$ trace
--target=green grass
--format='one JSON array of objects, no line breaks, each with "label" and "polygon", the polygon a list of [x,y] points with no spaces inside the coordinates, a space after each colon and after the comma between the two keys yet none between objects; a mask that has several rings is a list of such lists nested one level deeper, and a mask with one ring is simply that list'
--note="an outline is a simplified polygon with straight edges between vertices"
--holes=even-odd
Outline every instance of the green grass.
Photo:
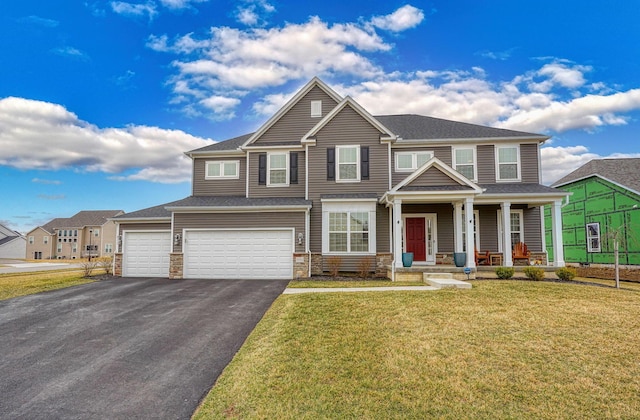
[{"label": "green grass", "polygon": [[0,300],[31,294],[87,283],[93,281],[89,278],[83,278],[81,272],[75,271],[69,272],[42,272],[26,273],[4,274],[0,275]]},{"label": "green grass", "polygon": [[435,292],[379,292],[284,295],[278,298],[222,375],[195,415],[196,419],[219,418],[267,418],[290,419],[355,418],[361,419],[396,418],[494,419],[499,418],[640,418],[640,293],[608,288],[544,282],[510,281],[478,281],[471,290],[446,290]]}]

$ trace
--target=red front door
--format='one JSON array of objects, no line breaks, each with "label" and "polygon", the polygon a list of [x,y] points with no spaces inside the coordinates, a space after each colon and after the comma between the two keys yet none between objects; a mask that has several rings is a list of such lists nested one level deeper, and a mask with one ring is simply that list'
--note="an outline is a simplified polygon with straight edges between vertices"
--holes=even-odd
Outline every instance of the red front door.
[{"label": "red front door", "polygon": [[425,231],[425,218],[405,218],[406,232],[406,252],[413,252],[414,256],[414,261],[426,261]]}]

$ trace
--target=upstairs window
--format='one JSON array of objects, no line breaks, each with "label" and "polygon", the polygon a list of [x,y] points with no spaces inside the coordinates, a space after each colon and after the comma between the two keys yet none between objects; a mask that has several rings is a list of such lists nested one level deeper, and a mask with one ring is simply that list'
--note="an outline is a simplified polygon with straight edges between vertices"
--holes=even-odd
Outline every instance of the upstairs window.
[{"label": "upstairs window", "polygon": [[239,179],[239,161],[206,161],[205,175],[205,179]]},{"label": "upstairs window", "polygon": [[600,229],[599,223],[586,223],[587,247],[587,251],[591,253],[601,252]]},{"label": "upstairs window", "polygon": [[337,171],[337,181],[342,181],[351,182],[360,180],[360,146],[336,146],[337,162],[336,161]]},{"label": "upstairs window", "polygon": [[520,181],[520,172],[519,145],[512,145],[510,146],[498,146],[496,149],[496,173],[497,181]]},{"label": "upstairs window", "polygon": [[28,239],[30,245],[33,245],[34,243],[34,236],[29,236]]},{"label": "upstairs window", "polygon": [[396,172],[412,172],[424,165],[427,161],[433,157],[433,151],[421,151],[419,152],[396,152],[395,156],[396,158]]},{"label": "upstairs window", "polygon": [[49,240],[49,236],[43,236],[43,244],[48,244]]},{"label": "upstairs window", "polygon": [[476,151],[475,147],[469,147],[467,148],[453,148],[453,168],[458,172],[470,180],[477,180],[476,161]]},{"label": "upstairs window", "polygon": [[313,118],[317,118],[322,116],[322,101],[320,100],[315,100],[311,101],[311,117]]},{"label": "upstairs window", "polygon": [[269,153],[267,161],[268,166],[267,171],[268,176],[267,183],[268,186],[284,186],[288,185],[288,170],[289,166],[288,161],[289,153]]}]

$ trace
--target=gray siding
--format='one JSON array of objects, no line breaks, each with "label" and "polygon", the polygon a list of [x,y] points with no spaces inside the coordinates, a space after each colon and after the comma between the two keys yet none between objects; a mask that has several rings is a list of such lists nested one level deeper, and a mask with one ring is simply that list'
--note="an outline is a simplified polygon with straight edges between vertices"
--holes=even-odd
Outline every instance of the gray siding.
[{"label": "gray siding", "polygon": [[259,153],[255,152],[249,153],[249,198],[266,197],[296,197],[305,198],[305,179],[306,174],[305,157],[305,153],[301,151],[296,151],[298,154],[298,184],[291,184],[286,187],[269,187],[265,185],[258,185],[258,173],[259,169],[258,162],[258,157]]},{"label": "gray siding", "polygon": [[256,145],[289,141],[299,140],[323,118],[311,118],[310,113],[312,100],[322,100],[322,115],[323,117],[338,104],[321,89],[316,86],[309,91],[306,96],[302,98],[284,115],[257,140],[252,144]]},{"label": "gray siding", "polygon": [[524,229],[524,241],[531,252],[540,252],[544,251],[542,248],[542,232],[540,214],[540,206],[528,209],[524,209],[524,219],[523,223]]},{"label": "gray siding", "polygon": [[[229,157],[227,158],[197,158],[193,160],[193,195],[202,196],[246,196],[246,157]],[[205,179],[205,170],[207,161],[229,161],[232,160],[237,160],[240,162],[239,169],[239,179],[221,179],[217,180]]]},{"label": "gray siding", "polygon": [[453,205],[448,203],[444,204],[438,204],[410,204],[402,205],[402,213],[404,217],[411,214],[426,213],[437,213],[437,252],[453,252],[454,248],[455,238],[453,228]]},{"label": "gray siding", "polygon": [[[305,212],[259,212],[255,213],[229,213],[225,214],[211,213],[195,213],[191,214],[183,213],[174,213],[174,228],[173,235],[178,233],[182,234],[183,229],[191,229],[224,228],[228,229],[239,228],[294,228],[296,238],[299,233],[305,234]],[[304,241],[302,245],[298,245],[296,240],[295,252],[305,252]],[[174,252],[182,252],[181,244],[174,247]]]},{"label": "gray siding", "polygon": [[392,182],[394,186],[403,181],[407,177],[412,173],[408,172],[397,172],[395,169],[395,153],[400,152],[409,152],[432,151],[434,152],[434,156],[449,166],[451,166],[452,162],[451,146],[440,146],[438,147],[427,147],[419,149],[392,149]]},{"label": "gray siding", "polygon": [[[354,111],[351,107],[347,106],[326,125],[316,136],[316,146],[309,147],[309,199],[313,201],[313,207],[311,211],[311,252],[322,252],[322,208],[320,197],[325,194],[341,194],[374,193],[380,196],[388,189],[388,145],[380,143],[380,132]],[[332,181],[327,181],[327,168],[326,164],[327,148],[337,145],[352,145],[369,146],[370,174],[369,180],[351,183],[344,183]],[[381,244],[389,241],[388,224],[386,229],[378,226],[376,234],[376,243]]]},{"label": "gray siding", "polygon": [[521,144],[520,147],[521,171],[521,181],[527,183],[539,183],[538,160],[538,144]]},{"label": "gray siding", "polygon": [[418,186],[431,186],[454,185],[460,185],[457,181],[449,177],[449,176],[436,168],[432,167],[426,171],[410,183],[408,185],[413,187]]},{"label": "gray siding", "polygon": [[479,211],[480,249],[482,251],[487,251],[498,252],[498,225],[497,212],[500,207],[497,205],[488,205],[484,206],[475,206],[474,209]]},{"label": "gray siding", "polygon": [[143,231],[160,230],[164,230],[169,231],[171,228],[171,222],[163,222],[165,223],[159,222],[161,223],[136,223],[120,224],[120,232],[129,231]]},{"label": "gray siding", "polygon": [[478,145],[476,149],[477,159],[477,167],[478,183],[483,184],[496,183],[495,168],[495,150],[494,145]]},{"label": "gray siding", "polygon": [[[369,261],[370,266],[370,271],[372,272],[376,270],[376,258],[373,256],[340,256],[341,260],[340,269],[341,272],[358,272],[363,260]],[[323,259],[323,271],[330,271],[329,260],[332,256],[326,256],[326,255],[322,257]]]}]

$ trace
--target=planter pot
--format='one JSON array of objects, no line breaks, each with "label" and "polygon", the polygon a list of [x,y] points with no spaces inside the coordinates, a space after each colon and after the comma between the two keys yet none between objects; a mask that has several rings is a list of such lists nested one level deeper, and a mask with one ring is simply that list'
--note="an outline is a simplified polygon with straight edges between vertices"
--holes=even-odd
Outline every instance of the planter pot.
[{"label": "planter pot", "polygon": [[403,266],[406,267],[410,267],[412,266],[414,254],[412,252],[402,253],[402,258]]},{"label": "planter pot", "polygon": [[466,253],[454,253],[453,258],[454,256],[454,263],[456,267],[464,267],[466,263]]}]

